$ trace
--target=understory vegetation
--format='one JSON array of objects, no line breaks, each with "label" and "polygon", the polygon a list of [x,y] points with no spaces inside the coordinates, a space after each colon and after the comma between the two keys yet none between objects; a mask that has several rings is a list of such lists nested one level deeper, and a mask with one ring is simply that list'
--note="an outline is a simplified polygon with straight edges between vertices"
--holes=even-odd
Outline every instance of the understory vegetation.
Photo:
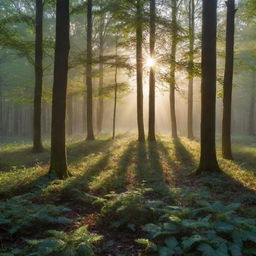
[{"label": "understory vegetation", "polygon": [[12,256],[95,255],[117,255],[121,256],[144,255],[174,255],[237,256],[256,255],[256,222],[255,172],[256,142],[255,137],[242,138],[234,137],[234,153],[236,161],[225,160],[219,157],[223,173],[197,175],[193,173],[199,159],[199,145],[197,141],[192,142],[186,138],[176,139],[160,136],[156,143],[138,143],[135,137],[119,136],[115,141],[106,136],[96,141],[87,142],[80,140],[70,141],[68,147],[69,171],[73,175],[64,181],[48,175],[49,148],[35,158],[31,151],[31,144],[7,143],[1,146],[0,167],[0,256]]}]

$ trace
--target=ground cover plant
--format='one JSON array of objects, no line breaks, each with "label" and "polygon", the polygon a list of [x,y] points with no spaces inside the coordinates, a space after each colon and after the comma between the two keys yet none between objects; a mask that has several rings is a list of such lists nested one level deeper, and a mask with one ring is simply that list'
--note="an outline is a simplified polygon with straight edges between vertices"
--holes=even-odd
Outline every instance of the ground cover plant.
[{"label": "ground cover plant", "polygon": [[68,147],[72,176],[64,181],[46,175],[47,165],[47,152],[42,153],[41,160],[31,164],[34,154],[28,151],[29,146],[3,146],[0,162],[13,157],[20,167],[14,170],[11,164],[1,173],[0,180],[1,186],[0,221],[1,255],[199,255],[254,255],[256,238],[255,223],[256,202],[254,176],[255,168],[253,158],[256,153],[254,147],[249,145],[243,146],[242,141],[239,137],[233,153],[241,157],[236,162],[220,159],[223,173],[196,176],[192,171],[198,160],[199,145],[184,138],[177,140],[171,140],[167,137],[159,137],[158,142],[142,144],[137,142],[134,137],[121,136],[115,142],[106,137],[94,142],[70,142]]}]

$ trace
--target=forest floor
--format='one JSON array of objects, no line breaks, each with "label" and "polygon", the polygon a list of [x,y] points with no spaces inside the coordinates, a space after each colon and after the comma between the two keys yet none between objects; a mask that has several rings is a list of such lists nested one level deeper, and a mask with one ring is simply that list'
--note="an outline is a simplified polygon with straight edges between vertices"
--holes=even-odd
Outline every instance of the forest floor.
[{"label": "forest floor", "polygon": [[[49,167],[49,144],[43,153],[37,154],[31,153],[31,144],[3,144],[0,150],[0,255],[40,255],[93,255],[90,251],[92,247],[95,255],[105,256],[170,255],[239,255],[241,254],[200,254],[204,249],[196,247],[200,239],[192,242],[190,247],[184,246],[184,236],[193,235],[195,231],[206,232],[200,227],[186,224],[186,228],[194,229],[176,235],[175,241],[182,244],[182,250],[186,250],[187,254],[180,252],[181,248],[160,238],[175,233],[170,231],[166,232],[162,230],[160,236],[152,234],[162,225],[163,213],[169,209],[169,221],[184,215],[184,209],[198,209],[203,206],[208,207],[208,211],[215,214],[212,205],[217,202],[222,202],[216,205],[218,214],[223,211],[225,205],[230,205],[229,210],[240,216],[245,216],[254,220],[256,215],[256,137],[235,137],[233,141],[234,161],[223,160],[218,152],[222,173],[205,174],[198,176],[192,173],[198,164],[199,156],[199,143],[185,138],[173,140],[165,136],[159,136],[156,143],[138,143],[133,136],[118,136],[116,140],[112,140],[107,136],[91,142],[81,141],[70,142],[68,146],[68,157],[69,169],[73,176],[65,180],[59,180],[47,175]],[[47,237],[47,230],[56,230],[70,234],[84,226],[88,226],[88,254],[57,254],[58,250],[76,251],[82,238],[61,237],[65,241],[69,241],[64,249],[52,244],[40,244],[41,239]],[[229,228],[222,219],[222,227],[231,232]],[[252,248],[240,255],[256,255],[249,253]],[[93,238],[93,234],[102,235],[101,239]],[[152,222],[151,228],[144,226]],[[219,250],[213,243],[212,248]],[[228,219],[232,218],[228,211]],[[181,208],[183,213],[177,213]],[[27,241],[33,238],[35,242]],[[206,220],[200,219],[202,224]],[[136,242],[139,238],[146,238]],[[50,251],[54,247],[55,253]]]}]

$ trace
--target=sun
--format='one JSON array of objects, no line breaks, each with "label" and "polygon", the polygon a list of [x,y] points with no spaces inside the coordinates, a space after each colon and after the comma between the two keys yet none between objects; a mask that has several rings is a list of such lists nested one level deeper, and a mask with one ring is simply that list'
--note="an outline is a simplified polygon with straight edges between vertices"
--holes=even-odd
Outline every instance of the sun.
[{"label": "sun", "polygon": [[146,61],[146,66],[149,67],[153,67],[154,66],[156,62],[154,58],[148,57]]}]

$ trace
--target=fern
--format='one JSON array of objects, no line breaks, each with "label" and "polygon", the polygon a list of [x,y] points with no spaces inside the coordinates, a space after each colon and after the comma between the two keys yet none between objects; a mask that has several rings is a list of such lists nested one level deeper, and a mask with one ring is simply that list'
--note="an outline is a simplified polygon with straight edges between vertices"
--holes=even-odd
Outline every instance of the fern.
[{"label": "fern", "polygon": [[80,255],[92,256],[94,255],[93,250],[93,244],[94,244],[103,238],[103,237],[95,234],[89,233],[86,226],[83,226],[72,233],[68,234],[67,233],[54,230],[48,232],[50,236],[44,239],[38,240],[24,240],[29,244],[24,250],[22,255],[31,256],[53,256],[57,255],[62,256],[70,255],[75,256],[82,256]]},{"label": "fern", "polygon": [[[147,243],[143,242],[147,252],[151,248],[157,251],[155,255],[192,255],[215,256],[235,256],[256,255],[256,223],[254,219],[243,218],[239,216],[237,212],[240,206],[239,204],[233,204],[225,205],[218,201],[212,203],[205,201],[199,201],[196,208],[186,208],[169,206],[165,206],[158,211],[163,213],[156,223],[150,223],[144,226],[143,230],[149,234],[149,239]],[[154,247],[147,246],[154,243]]]},{"label": "fern", "polygon": [[34,227],[34,225],[54,224],[64,224],[71,223],[71,220],[65,217],[60,216],[71,210],[62,206],[58,206],[47,204],[35,204],[31,202],[37,195],[30,193],[23,195],[14,197],[10,199],[5,202],[0,202],[0,227],[4,230],[11,234],[14,234],[18,232],[24,231],[24,229],[28,229]]}]

